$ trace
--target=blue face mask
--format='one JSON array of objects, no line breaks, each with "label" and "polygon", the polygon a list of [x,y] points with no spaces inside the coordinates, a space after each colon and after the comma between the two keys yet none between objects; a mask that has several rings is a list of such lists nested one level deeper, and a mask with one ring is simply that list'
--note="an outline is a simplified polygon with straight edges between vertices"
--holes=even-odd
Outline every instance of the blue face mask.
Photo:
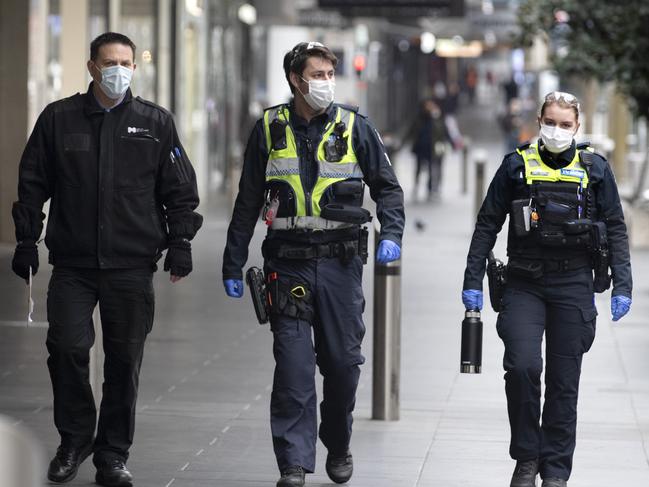
[{"label": "blue face mask", "polygon": [[106,95],[108,97],[112,99],[118,99],[126,92],[129,87],[133,73],[132,69],[119,65],[101,69],[102,80],[99,86]]}]

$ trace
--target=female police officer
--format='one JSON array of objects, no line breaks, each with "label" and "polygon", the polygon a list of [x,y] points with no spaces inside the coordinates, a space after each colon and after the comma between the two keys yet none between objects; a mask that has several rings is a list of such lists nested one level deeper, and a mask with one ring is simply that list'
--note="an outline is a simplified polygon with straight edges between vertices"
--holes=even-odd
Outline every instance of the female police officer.
[{"label": "female police officer", "polygon": [[[510,456],[517,461],[510,487],[534,487],[537,472],[543,479],[542,487],[565,487],[571,471],[575,442],[577,397],[582,356],[590,347],[594,338],[596,312],[593,292],[602,292],[609,286],[608,265],[611,270],[613,285],[611,304],[613,322],[628,313],[631,303],[632,281],[626,228],[614,176],[606,160],[584,144],[576,145],[573,138],[579,126],[579,103],[572,94],[554,91],[546,96],[538,118],[540,138],[537,142],[521,146],[506,156],[492,181],[478,216],[467,259],[462,297],[466,309],[481,309],[483,298],[481,291],[486,259],[506,218],[509,213],[507,280],[496,328],[505,346],[504,363],[507,401],[511,433]],[[546,340],[546,385],[542,421],[540,404],[542,363],[541,347],[544,331]]]}]

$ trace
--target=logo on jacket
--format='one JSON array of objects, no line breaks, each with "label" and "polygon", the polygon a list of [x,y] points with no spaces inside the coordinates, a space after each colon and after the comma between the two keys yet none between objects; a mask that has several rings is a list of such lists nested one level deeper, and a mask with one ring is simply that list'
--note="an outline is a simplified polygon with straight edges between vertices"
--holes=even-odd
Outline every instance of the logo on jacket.
[{"label": "logo on jacket", "polygon": [[127,133],[145,133],[149,132],[149,129],[145,128],[135,127],[129,127],[131,126],[127,127]]},{"label": "logo on jacket", "polygon": [[573,177],[581,179],[584,177],[584,171],[579,169],[561,169],[561,175],[566,176]]}]

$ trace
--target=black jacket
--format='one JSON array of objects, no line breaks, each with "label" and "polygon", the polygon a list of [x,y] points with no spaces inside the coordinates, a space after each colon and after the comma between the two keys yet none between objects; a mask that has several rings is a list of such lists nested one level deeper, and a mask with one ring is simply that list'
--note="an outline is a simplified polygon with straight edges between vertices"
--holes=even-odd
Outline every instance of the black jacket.
[{"label": "black jacket", "polygon": [[[132,95],[129,89],[122,103],[109,111],[103,109],[92,94],[92,82],[87,93],[75,95],[48,105],[39,117],[22,156],[19,171],[18,199],[13,208],[17,241],[37,240],[41,234],[44,215],[41,211],[44,203],[51,198],[45,242],[50,252],[49,260],[52,265],[98,268],[129,268],[150,266],[159,259],[169,240],[193,237],[202,224],[202,217],[194,211],[199,203],[194,170],[178,138],[171,114],[157,105]],[[172,161],[170,154],[172,150],[177,152]]]},{"label": "black jacket", "polygon": [[[463,289],[474,289],[481,290],[488,254],[495,244],[496,238],[510,210],[512,201],[530,194],[524,176],[524,159],[515,151],[506,156],[491,182],[486,196],[478,215],[467,259],[467,266],[465,271]],[[615,178],[607,161],[595,153],[589,177],[589,186],[594,202],[594,219],[605,222],[607,229],[611,268],[613,281],[613,295],[623,295],[631,297],[632,289],[632,279],[627,232]],[[543,161],[553,168],[566,167],[572,160],[576,150],[574,140],[571,148],[553,158],[544,150],[539,151]],[[520,244],[515,237],[510,217],[507,251],[510,257],[515,254]],[[548,259],[560,259],[564,256],[543,249],[543,256]]]},{"label": "black jacket", "polygon": [[[248,247],[263,204],[265,185],[265,174],[268,157],[263,122],[260,118],[253,129],[247,144],[237,198],[228,232],[223,264],[223,279],[242,279],[242,269],[248,259]],[[381,240],[392,240],[400,245],[405,221],[403,194],[378,132],[363,115],[357,114],[352,131],[352,145],[356,154],[372,199],[376,202],[377,217],[381,223]],[[307,140],[311,142],[311,147],[317,147],[325,126],[335,115],[336,104],[332,104],[324,113],[314,118],[308,123],[296,115],[292,103],[289,107],[291,123],[295,133],[302,180],[313,186],[317,180],[318,166],[312,152],[307,149]],[[295,239],[301,241],[317,242],[329,238],[327,234],[335,232],[294,232]],[[270,229],[266,238],[272,239],[278,235]],[[290,232],[282,231],[283,238]]]}]

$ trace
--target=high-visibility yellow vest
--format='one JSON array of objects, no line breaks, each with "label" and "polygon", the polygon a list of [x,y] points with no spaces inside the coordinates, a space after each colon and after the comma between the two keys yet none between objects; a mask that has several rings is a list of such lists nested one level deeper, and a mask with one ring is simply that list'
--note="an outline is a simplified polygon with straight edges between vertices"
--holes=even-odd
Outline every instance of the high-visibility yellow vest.
[{"label": "high-visibility yellow vest", "polygon": [[[523,158],[525,166],[525,176],[527,184],[532,184],[535,182],[571,182],[579,184],[585,189],[588,185],[589,181],[588,172],[581,162],[580,154],[581,150],[577,149],[571,162],[566,167],[558,169],[552,169],[544,163],[539,153],[538,143],[534,143],[522,149],[518,147],[517,151]],[[592,151],[591,147],[584,150]]]},{"label": "high-visibility yellow vest", "polygon": [[[326,189],[338,182],[353,178],[362,179],[363,174],[352,146],[352,132],[356,114],[352,111],[339,106],[335,105],[336,114],[334,119],[327,124],[315,154],[315,158],[318,163],[318,176],[314,188],[303,188],[300,176],[300,165],[295,136],[291,127],[289,109],[287,105],[280,105],[266,110],[263,117],[266,142],[269,152],[265,175],[266,183],[273,181],[283,181],[289,184],[294,194],[296,206],[296,214],[290,216],[319,218],[321,210],[320,203]],[[325,145],[330,137],[335,137],[334,128],[338,122],[344,122],[345,130],[341,137],[346,141],[346,151],[340,161],[334,162],[327,161],[325,157]],[[274,149],[270,126],[276,119],[285,123],[285,143],[282,149]]]}]

